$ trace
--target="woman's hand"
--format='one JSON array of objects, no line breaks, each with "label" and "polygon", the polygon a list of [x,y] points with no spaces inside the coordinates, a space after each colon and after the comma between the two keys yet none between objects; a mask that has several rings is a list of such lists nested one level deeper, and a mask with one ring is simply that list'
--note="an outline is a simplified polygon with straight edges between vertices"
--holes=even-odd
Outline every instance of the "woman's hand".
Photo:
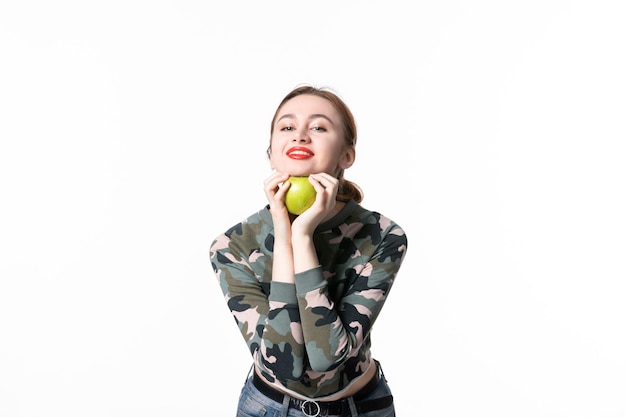
[{"label": "woman's hand", "polygon": [[289,177],[289,174],[278,172],[274,172],[271,176],[265,179],[264,184],[264,191],[270,206],[270,211],[283,212],[281,211],[287,212],[284,202],[284,197],[290,183],[286,181]]},{"label": "woman's hand", "polygon": [[284,203],[285,196],[291,184],[288,180],[290,174],[279,172],[275,172],[264,181],[264,189],[269,205],[276,233],[285,232],[285,236],[290,237],[294,232],[301,236],[312,236],[315,229],[319,224],[334,214],[339,183],[338,179],[326,173],[309,174],[309,181],[316,190],[316,197],[312,206],[294,219],[292,224],[290,215]]},{"label": "woman's hand", "polygon": [[272,217],[276,231],[290,233],[290,220],[289,213],[284,203],[285,195],[290,185],[290,183],[286,180],[289,178],[289,174],[280,172],[275,172],[264,181],[264,191],[270,207],[270,213]]},{"label": "woman's hand", "polygon": [[317,192],[313,205],[293,220],[284,203],[284,199],[290,184],[288,180],[289,175],[285,173],[275,172],[264,181],[264,190],[270,206],[270,211],[274,225],[274,258],[272,280],[282,282],[294,283],[294,273],[309,270],[319,264],[312,237],[317,226],[334,214],[339,181],[331,175],[323,173],[309,175],[309,180]]}]

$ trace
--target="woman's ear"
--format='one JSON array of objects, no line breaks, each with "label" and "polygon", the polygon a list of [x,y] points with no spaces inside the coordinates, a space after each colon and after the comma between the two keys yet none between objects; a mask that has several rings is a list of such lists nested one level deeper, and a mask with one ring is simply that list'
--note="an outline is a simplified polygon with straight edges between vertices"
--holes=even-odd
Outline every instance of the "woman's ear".
[{"label": "woman's ear", "polygon": [[346,169],[352,166],[353,163],[355,162],[356,152],[354,147],[350,147],[346,149],[345,149],[342,157],[340,161],[339,162],[341,169]]},{"label": "woman's ear", "polygon": [[269,163],[270,161],[270,166],[273,171],[275,169],[271,158],[271,149],[269,146],[266,151],[266,153]]}]

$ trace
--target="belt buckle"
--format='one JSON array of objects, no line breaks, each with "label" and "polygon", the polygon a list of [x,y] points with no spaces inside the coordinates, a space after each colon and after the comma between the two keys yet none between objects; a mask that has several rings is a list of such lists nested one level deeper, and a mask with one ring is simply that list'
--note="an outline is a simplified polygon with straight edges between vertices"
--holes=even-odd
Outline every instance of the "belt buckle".
[{"label": "belt buckle", "polygon": [[[316,401],[310,400],[306,400],[302,403],[301,407],[301,411],[308,417],[316,417],[320,415],[321,410],[320,406]],[[316,407],[317,410],[313,413]],[[315,408],[313,408],[313,404],[314,406]]]}]

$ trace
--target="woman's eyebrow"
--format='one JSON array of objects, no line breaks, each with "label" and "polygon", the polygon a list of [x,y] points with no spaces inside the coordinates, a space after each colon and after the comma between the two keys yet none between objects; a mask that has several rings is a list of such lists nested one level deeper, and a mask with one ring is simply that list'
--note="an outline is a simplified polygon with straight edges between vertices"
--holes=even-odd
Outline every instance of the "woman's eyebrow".
[{"label": "woman's eyebrow", "polygon": [[295,118],[295,115],[293,114],[287,114],[283,115],[277,119],[277,122],[283,120],[281,119],[290,118]]},{"label": "woman's eyebrow", "polygon": [[[334,126],[334,124],[332,120],[327,116],[323,114],[312,114],[308,116],[308,119],[322,118],[326,120],[332,125]],[[277,122],[283,120],[281,119],[290,118],[298,118],[293,114],[285,114],[278,118]]]},{"label": "woman's eyebrow", "polygon": [[309,116],[309,119],[322,118],[326,120],[332,125],[334,126],[334,124],[332,120],[330,118],[323,114],[313,114]]}]

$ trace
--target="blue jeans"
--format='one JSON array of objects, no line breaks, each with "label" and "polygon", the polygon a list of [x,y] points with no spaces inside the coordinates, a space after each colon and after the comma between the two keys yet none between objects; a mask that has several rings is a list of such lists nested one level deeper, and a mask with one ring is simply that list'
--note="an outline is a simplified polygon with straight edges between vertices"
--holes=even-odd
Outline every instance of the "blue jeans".
[{"label": "blue jeans", "polygon": [[[241,392],[238,407],[237,417],[306,417],[308,416],[300,410],[288,407],[288,401],[285,401],[286,405],[272,400],[263,394],[254,386],[250,377],[244,385]],[[395,417],[395,410],[393,404],[385,409],[371,411],[363,414],[347,414],[340,416],[327,416],[330,417]],[[383,374],[382,374],[378,385],[374,391],[362,399],[362,401],[383,397],[391,394],[391,391]]]}]

